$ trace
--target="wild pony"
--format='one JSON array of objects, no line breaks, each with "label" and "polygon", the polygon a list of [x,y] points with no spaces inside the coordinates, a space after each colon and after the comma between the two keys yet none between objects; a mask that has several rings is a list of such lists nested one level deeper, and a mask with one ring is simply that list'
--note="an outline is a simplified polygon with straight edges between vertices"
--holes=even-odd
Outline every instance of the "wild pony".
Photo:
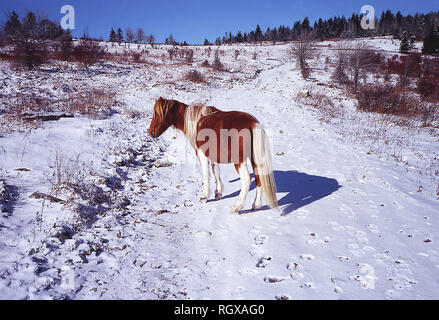
[{"label": "wild pony", "polygon": [[220,176],[219,164],[226,164],[233,163],[241,179],[242,189],[231,211],[238,212],[242,210],[250,187],[251,178],[247,166],[247,161],[250,160],[253,168],[257,190],[255,200],[252,207],[254,211],[262,208],[262,192],[264,194],[266,201],[271,208],[278,208],[275,183],[271,162],[271,153],[267,137],[261,125],[254,117],[247,113],[235,111],[225,112],[213,107],[198,105],[189,105],[173,100],[167,100],[161,97],[155,102],[153,117],[149,130],[150,137],[157,138],[162,135],[168,128],[172,126],[183,132],[194,149],[202,169],[203,179],[203,189],[200,201],[206,202],[210,194],[210,168],[211,166],[216,182],[215,199],[221,199],[224,189]]}]

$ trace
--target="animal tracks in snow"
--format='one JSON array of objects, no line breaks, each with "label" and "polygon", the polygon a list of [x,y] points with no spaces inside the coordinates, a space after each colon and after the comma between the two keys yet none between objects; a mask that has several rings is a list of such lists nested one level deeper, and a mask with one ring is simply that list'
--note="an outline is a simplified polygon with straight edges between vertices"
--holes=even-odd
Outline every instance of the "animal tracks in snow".
[{"label": "animal tracks in snow", "polygon": [[262,245],[267,241],[268,237],[269,236],[263,235],[259,235],[254,238],[254,244],[258,246]]}]

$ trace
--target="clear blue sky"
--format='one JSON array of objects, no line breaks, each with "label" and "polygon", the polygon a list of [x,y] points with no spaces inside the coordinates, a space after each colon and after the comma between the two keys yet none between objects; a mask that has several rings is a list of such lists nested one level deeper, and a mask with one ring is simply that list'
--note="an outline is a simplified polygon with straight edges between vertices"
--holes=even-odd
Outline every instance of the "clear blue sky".
[{"label": "clear blue sky", "polygon": [[[62,17],[60,10],[63,5],[69,4],[74,6],[76,13],[76,29],[73,33],[74,37],[82,35],[85,27],[88,27],[90,36],[108,38],[111,27],[122,27],[123,31],[128,25],[133,28],[142,27],[147,34],[151,33],[155,35],[157,41],[162,42],[171,32],[177,41],[187,41],[191,43],[202,43],[206,37],[212,41],[228,32],[234,33],[238,30],[245,32],[255,29],[256,24],[260,24],[264,32],[267,27],[275,27],[282,24],[291,26],[295,20],[303,20],[307,15],[313,23],[315,19],[343,15],[348,17],[355,13],[360,14],[361,6],[368,4],[374,6],[378,17],[383,10],[389,9],[393,12],[400,11],[404,14],[419,12],[425,13],[439,10],[439,0],[418,0],[414,1],[400,0],[363,1],[353,0],[275,0],[172,0],[145,1],[137,0],[16,0],[1,0],[0,7],[0,14],[15,9],[21,16],[28,10],[38,11],[48,14],[49,18],[59,21]],[[0,21],[5,21],[4,17],[0,17]]]}]

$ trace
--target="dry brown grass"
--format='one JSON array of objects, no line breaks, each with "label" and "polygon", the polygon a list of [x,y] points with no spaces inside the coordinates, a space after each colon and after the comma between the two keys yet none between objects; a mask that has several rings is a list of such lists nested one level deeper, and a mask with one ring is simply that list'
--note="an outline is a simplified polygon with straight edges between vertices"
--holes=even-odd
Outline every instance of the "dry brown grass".
[{"label": "dry brown grass", "polygon": [[205,83],[207,82],[203,74],[200,72],[196,70],[191,70],[185,75],[185,79],[192,82],[197,83]]},{"label": "dry brown grass", "polygon": [[70,93],[68,98],[65,101],[65,107],[62,111],[71,113],[75,114],[79,114],[93,119],[100,119],[107,118],[111,113],[111,109],[113,105],[114,107],[116,96],[116,90],[112,89],[92,89],[87,91],[78,93]]},{"label": "dry brown grass", "polygon": [[439,107],[435,104],[427,103],[423,101],[408,90],[404,90],[399,87],[388,85],[369,85],[371,84],[360,87],[357,93],[358,109],[362,111],[401,116],[421,120],[423,126],[427,126],[439,120]]},{"label": "dry brown grass", "polygon": [[33,129],[39,127],[43,118],[49,114],[55,112],[59,112],[74,115],[82,116],[93,119],[103,119],[110,116],[112,108],[116,102],[116,90],[110,88],[102,89],[93,88],[89,90],[81,92],[71,92],[64,98],[55,99],[29,94],[21,94],[14,98],[5,99],[4,103],[8,106],[0,119],[0,133],[5,134],[22,129]]},{"label": "dry brown grass", "polygon": [[302,103],[305,105],[310,106],[316,109],[319,113],[319,119],[324,122],[329,123],[335,119],[339,118],[342,111],[338,105],[336,105],[331,97],[327,96],[324,91],[317,88],[311,86],[307,86],[304,90],[305,94],[299,94],[297,98],[298,102]]}]

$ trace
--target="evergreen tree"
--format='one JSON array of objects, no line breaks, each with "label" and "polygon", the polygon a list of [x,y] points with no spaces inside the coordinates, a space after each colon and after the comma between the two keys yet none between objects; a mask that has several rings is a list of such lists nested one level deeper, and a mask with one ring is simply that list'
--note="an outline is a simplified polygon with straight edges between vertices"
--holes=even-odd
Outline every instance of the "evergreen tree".
[{"label": "evergreen tree", "polygon": [[439,54],[439,34],[438,30],[437,25],[433,24],[430,29],[430,31],[426,38],[424,40],[423,45],[422,52],[426,54],[437,55]]},{"label": "evergreen tree", "polygon": [[18,14],[14,11],[12,11],[12,12],[9,16],[9,18],[5,25],[4,30],[4,32],[5,36],[9,37],[10,36],[15,36],[19,34],[21,30],[21,23],[20,23]]},{"label": "evergreen tree", "polygon": [[303,21],[301,26],[302,32],[309,33],[307,32],[311,31],[311,29],[309,19],[310,18],[306,17],[305,18]]},{"label": "evergreen tree", "polygon": [[408,34],[407,31],[404,31],[401,41],[400,48],[400,53],[406,54],[410,51],[410,47]]},{"label": "evergreen tree", "polygon": [[[327,39],[331,37],[363,37],[381,34],[386,35],[393,35],[398,38],[405,31],[416,38],[425,38],[430,31],[430,27],[439,17],[439,12],[433,12],[426,14],[419,14],[403,16],[401,12],[394,14],[389,9],[381,13],[381,19],[375,18],[376,29],[372,30],[364,30],[361,26],[361,21],[365,15],[353,14],[348,20],[343,16],[330,18],[325,20],[319,19],[311,26],[309,18],[306,17],[303,21],[295,21],[292,27],[282,25],[272,29],[268,28],[266,32],[262,32],[259,24],[255,30],[247,33],[243,33],[239,31],[234,35],[228,32],[222,38],[222,43],[235,43],[259,41],[273,41],[271,42],[296,40],[304,33],[314,31],[315,37],[321,40]],[[411,40],[409,36],[409,48]]]},{"label": "evergreen tree", "polygon": [[115,31],[114,28],[111,28],[109,39],[110,42],[117,42],[117,36]]},{"label": "evergreen tree", "polygon": [[236,40],[238,43],[242,43],[243,41],[243,37],[241,31],[238,31],[237,35],[236,36]]},{"label": "evergreen tree", "polygon": [[262,33],[261,28],[258,23],[258,25],[257,26],[254,34],[255,40],[256,41],[258,42],[263,40],[263,36]]},{"label": "evergreen tree", "polygon": [[121,28],[119,27],[117,31],[116,40],[119,44],[120,43],[124,41],[123,32]]}]

